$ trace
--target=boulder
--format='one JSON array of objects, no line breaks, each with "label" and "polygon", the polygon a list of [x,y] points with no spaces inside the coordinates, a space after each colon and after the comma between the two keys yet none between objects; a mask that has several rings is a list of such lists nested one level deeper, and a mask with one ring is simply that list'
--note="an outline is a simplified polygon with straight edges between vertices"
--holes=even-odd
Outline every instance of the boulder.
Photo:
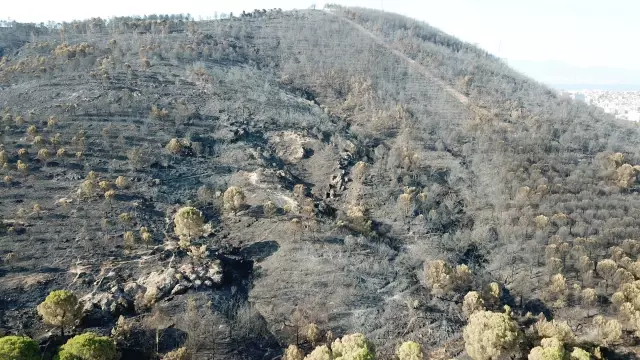
[{"label": "boulder", "polygon": [[171,295],[178,295],[186,293],[188,291],[188,287],[182,284],[177,284],[173,289],[171,292]]},{"label": "boulder", "polygon": [[146,277],[141,278],[138,282],[139,285],[144,287],[146,290],[144,297],[148,301],[156,301],[164,297],[170,293],[177,283],[176,270],[173,268],[169,268],[162,272],[152,272]]},{"label": "boulder", "polygon": [[296,163],[303,159],[305,155],[305,149],[304,145],[310,140],[300,134],[289,131],[285,131],[283,132],[278,132],[270,135],[269,142],[274,146],[276,155],[284,161],[288,163]]},{"label": "boulder", "polygon": [[79,300],[83,307],[83,322],[85,325],[100,324],[111,319],[116,318],[121,315],[132,312],[134,308],[134,303],[131,297],[118,289],[114,292],[104,292],[90,293],[86,295]]},{"label": "boulder", "polygon": [[124,293],[130,298],[135,299],[136,295],[141,291],[142,287],[138,284],[135,282],[130,282],[124,285]]}]

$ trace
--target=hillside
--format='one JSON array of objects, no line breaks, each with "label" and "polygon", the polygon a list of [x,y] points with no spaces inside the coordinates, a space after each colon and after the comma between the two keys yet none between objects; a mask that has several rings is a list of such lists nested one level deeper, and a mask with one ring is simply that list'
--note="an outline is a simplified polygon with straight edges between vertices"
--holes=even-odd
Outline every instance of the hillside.
[{"label": "hillside", "polygon": [[[579,347],[598,357],[630,359],[636,356],[640,318],[640,261],[639,135],[637,125],[617,120],[598,109],[557,97],[551,90],[515,72],[491,55],[413,19],[367,9],[332,7],[324,11],[258,10],[231,18],[200,22],[179,16],[97,19],[60,24],[55,28],[16,23],[0,28],[1,183],[0,188],[0,334],[26,335],[37,340],[46,359],[72,335],[88,331],[112,337],[123,359],[151,359],[184,346],[193,359],[275,359],[294,343],[307,355],[314,346],[351,333],[363,333],[375,346],[378,358],[391,358],[403,341],[416,341],[430,359],[477,358],[463,332],[470,319],[468,291],[477,291],[486,309],[498,314],[509,304],[508,318],[520,331],[519,341],[502,350],[522,359],[545,338],[556,337],[568,353]],[[81,315],[61,332],[42,318],[36,307],[55,289],[68,289],[80,299]],[[316,324],[322,337],[305,337],[310,324]]]}]

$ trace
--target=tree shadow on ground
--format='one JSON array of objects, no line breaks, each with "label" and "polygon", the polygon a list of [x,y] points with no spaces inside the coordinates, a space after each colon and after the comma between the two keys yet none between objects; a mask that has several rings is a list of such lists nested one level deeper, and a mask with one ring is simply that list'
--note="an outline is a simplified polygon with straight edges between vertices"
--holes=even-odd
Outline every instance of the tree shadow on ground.
[{"label": "tree shadow on ground", "polygon": [[279,244],[275,241],[271,240],[266,240],[268,241],[263,241],[252,244],[240,250],[240,253],[243,258],[248,259],[254,261],[261,261],[272,255],[280,248]]},{"label": "tree shadow on ground", "polygon": [[533,314],[538,314],[543,313],[546,318],[551,318],[552,316],[552,311],[539,299],[532,299],[525,302],[523,307],[525,311],[526,312],[530,312]]}]

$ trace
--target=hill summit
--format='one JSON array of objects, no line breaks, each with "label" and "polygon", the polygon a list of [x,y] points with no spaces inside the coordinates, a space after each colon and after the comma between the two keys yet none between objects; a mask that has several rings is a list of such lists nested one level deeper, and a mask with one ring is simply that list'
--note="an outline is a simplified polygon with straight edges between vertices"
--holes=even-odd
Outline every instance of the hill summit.
[{"label": "hill summit", "polygon": [[564,358],[632,358],[640,332],[640,254],[639,137],[637,124],[617,120],[594,107],[559,97],[554,91],[514,71],[493,55],[413,19],[372,10],[331,6],[326,9],[298,11],[263,10],[207,21],[164,15],[76,21],[48,27],[11,22],[0,28],[0,222],[0,337],[0,352],[15,348],[33,350],[32,337],[46,358],[99,350],[99,359],[277,359],[371,359],[375,358],[432,359]]}]

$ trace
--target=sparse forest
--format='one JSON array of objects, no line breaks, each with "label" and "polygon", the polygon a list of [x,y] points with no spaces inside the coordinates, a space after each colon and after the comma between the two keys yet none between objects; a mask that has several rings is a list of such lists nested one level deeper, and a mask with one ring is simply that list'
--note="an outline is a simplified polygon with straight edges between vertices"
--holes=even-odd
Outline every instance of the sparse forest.
[{"label": "sparse forest", "polygon": [[445,359],[637,359],[640,355],[640,139],[637,124],[614,119],[600,110],[556,96],[552,90],[510,69],[500,59],[418,21],[390,13],[331,5],[323,10],[286,11],[261,9],[199,22],[187,15],[128,17],[42,24],[0,23],[0,359],[133,359],[284,359],[288,360]]}]

